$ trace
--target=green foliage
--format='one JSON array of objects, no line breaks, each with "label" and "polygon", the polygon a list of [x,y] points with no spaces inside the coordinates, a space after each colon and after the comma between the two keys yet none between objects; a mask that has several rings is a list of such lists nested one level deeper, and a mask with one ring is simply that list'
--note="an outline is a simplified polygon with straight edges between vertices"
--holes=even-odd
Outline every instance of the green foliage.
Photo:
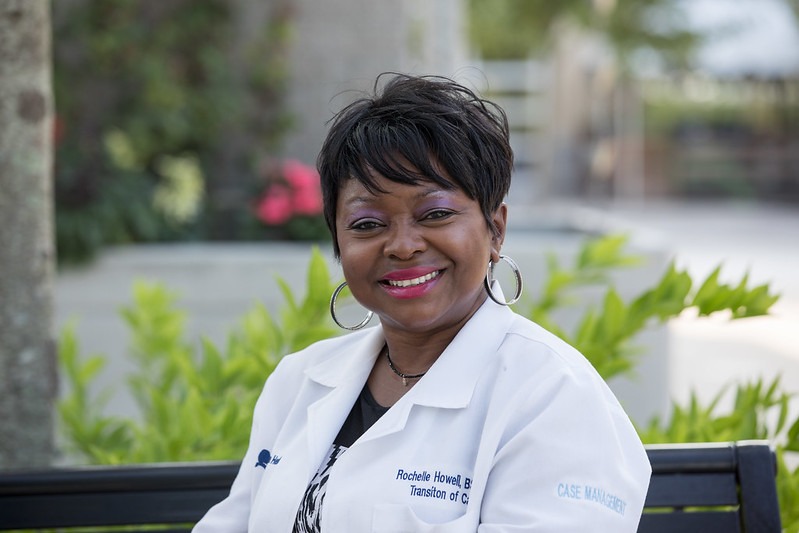
[{"label": "green foliage", "polygon": [[638,348],[631,344],[636,334],[651,324],[663,323],[692,308],[701,316],[728,311],[733,318],[764,315],[779,296],[770,294],[768,284],[749,288],[747,275],[734,286],[719,282],[720,267],[715,269],[694,291],[692,278],[686,271],[677,269],[672,262],[656,284],[628,302],[624,302],[614,287],[610,285],[598,306],[588,306],[574,331],[570,333],[558,324],[553,312],[575,303],[575,290],[592,285],[608,285],[610,270],[634,266],[640,259],[624,254],[627,239],[623,236],[611,236],[585,243],[572,268],[562,268],[554,257],[549,257],[546,281],[539,295],[528,306],[521,305],[521,312],[558,335],[583,353],[605,379],[630,371],[635,367]]},{"label": "green foliage", "polygon": [[634,52],[645,49],[658,55],[670,65],[685,65],[700,36],[689,29],[680,1],[671,0],[600,0],[589,2],[582,0],[496,0],[491,2],[469,0],[470,39],[484,57],[490,59],[520,59],[547,50],[551,45],[554,34],[562,29],[562,22],[574,25],[602,34],[624,64]]},{"label": "green foliage", "polygon": [[791,468],[786,460],[786,448],[777,448],[777,488],[780,504],[780,509],[783,532],[788,533],[795,533],[799,532],[799,467]]},{"label": "green foliage", "polygon": [[252,412],[264,381],[284,354],[296,351],[316,341],[337,334],[327,313],[328,297],[334,287],[321,252],[315,249],[309,266],[306,296],[299,302],[284,281],[278,280],[286,302],[277,319],[261,305],[256,305],[245,314],[221,349],[205,338],[196,346],[186,340],[185,327],[186,315],[177,308],[177,296],[162,286],[142,283],[135,284],[132,305],[123,309],[122,314],[132,334],[130,353],[136,367],[127,384],[139,410],[140,419],[134,420],[103,414],[109,393],[92,398],[88,389],[103,368],[105,360],[97,355],[81,361],[72,328],[65,329],[61,340],[60,355],[62,369],[69,386],[69,392],[59,404],[62,429],[72,452],[93,463],[107,464],[226,459],[239,458],[246,448]]},{"label": "green foliage", "polygon": [[674,404],[667,422],[655,417],[646,428],[638,429],[644,443],[694,442],[725,442],[754,439],[767,440],[775,445],[777,452],[777,486],[783,531],[790,533],[799,533],[799,469],[795,461],[789,461],[788,456],[799,452],[799,417],[795,420],[787,430],[790,413],[789,402],[794,396],[780,390],[779,378],[775,378],[771,383],[766,384],[760,379],[749,383],[737,384],[731,406],[726,410],[719,407],[728,391],[721,391],[704,406],[694,394],[686,406]]},{"label": "green foliage", "polygon": [[102,410],[108,399],[107,393],[98,398],[90,397],[88,385],[94,381],[106,362],[104,357],[96,355],[90,357],[83,361],[79,356],[79,346],[72,327],[68,326],[64,330],[60,339],[59,354],[61,371],[68,383],[73,384],[70,394],[62,398],[58,405],[61,427],[65,429],[65,435],[69,445],[87,457],[94,457],[99,463],[105,446],[111,445],[117,447],[124,444],[128,421],[124,420],[111,419],[102,415]]},{"label": "green foliage", "polygon": [[157,240],[163,230],[164,222],[158,214],[153,212],[150,202],[151,187],[148,182],[135,175],[125,174],[118,176],[96,191],[91,200],[83,204],[77,200],[74,206],[67,203],[56,204],[56,237],[57,253],[60,264],[84,263],[91,259],[101,247],[113,243],[143,242]]},{"label": "green foliage", "polygon": [[787,438],[786,447],[793,450],[799,444],[796,435],[788,436],[785,431],[789,415],[789,402],[792,396],[780,390],[778,377],[766,385],[760,378],[752,383],[737,384],[729,412],[719,414],[719,405],[725,398],[726,390],[721,391],[706,405],[702,405],[694,393],[686,406],[674,405],[666,423],[658,418],[653,419],[646,428],[639,431],[643,440],[648,443],[689,442],[719,442],[740,440],[763,439],[774,442]]},{"label": "green foliage", "polygon": [[[53,3],[54,89],[56,102],[55,183],[58,261],[68,263],[88,260],[103,245],[131,242],[218,237],[223,223],[231,239],[253,216],[244,208],[260,180],[257,168],[260,159],[276,149],[289,124],[281,101],[287,76],[283,51],[288,41],[288,13],[276,12],[256,36],[236,38],[236,13],[232,4],[223,0],[152,2],[90,0]],[[229,207],[217,205],[215,192],[224,186]]]}]

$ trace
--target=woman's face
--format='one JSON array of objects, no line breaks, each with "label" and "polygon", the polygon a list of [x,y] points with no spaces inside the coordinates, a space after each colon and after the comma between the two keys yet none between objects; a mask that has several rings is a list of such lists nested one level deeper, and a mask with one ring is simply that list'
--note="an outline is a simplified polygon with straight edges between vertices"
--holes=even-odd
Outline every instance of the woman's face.
[{"label": "woman's face", "polygon": [[344,275],[353,294],[359,303],[379,315],[384,328],[420,334],[450,332],[453,337],[486,298],[483,283],[489,259],[497,260],[505,231],[506,207],[502,205],[492,217],[499,231],[497,236],[490,230],[477,202],[468,198],[460,189],[447,190],[429,181],[416,185],[398,184],[377,175],[378,186],[386,193],[372,194],[354,178],[345,182],[338,196],[336,222],[337,235]]}]

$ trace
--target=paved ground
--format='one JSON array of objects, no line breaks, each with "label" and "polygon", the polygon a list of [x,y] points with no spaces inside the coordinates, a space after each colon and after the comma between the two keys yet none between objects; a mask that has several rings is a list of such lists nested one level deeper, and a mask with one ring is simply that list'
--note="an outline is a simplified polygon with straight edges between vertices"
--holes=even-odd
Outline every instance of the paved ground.
[{"label": "paved ground", "polygon": [[767,205],[749,203],[661,202],[611,203],[583,206],[606,225],[619,229],[636,228],[638,236],[659,242],[675,259],[678,266],[683,266],[697,277],[706,275],[722,263],[722,279],[733,282],[749,271],[752,284],[768,282],[781,296],[771,316],[732,321],[721,318],[682,317],[670,323],[670,388],[672,396],[679,401],[685,401],[694,390],[700,398],[712,398],[726,384],[736,381],[762,378],[770,380],[779,375],[784,389],[799,395],[799,251],[799,206]]}]

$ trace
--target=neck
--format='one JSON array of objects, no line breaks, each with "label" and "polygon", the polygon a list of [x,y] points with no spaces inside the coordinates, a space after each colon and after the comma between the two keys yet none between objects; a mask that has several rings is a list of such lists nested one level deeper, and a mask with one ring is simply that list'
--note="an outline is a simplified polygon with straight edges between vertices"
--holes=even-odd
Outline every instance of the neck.
[{"label": "neck", "polygon": [[396,366],[392,360],[387,344],[384,349],[386,356],[387,362],[392,372],[397,376],[402,379],[403,384],[406,388],[409,384],[409,381],[419,379],[423,377],[428,370],[422,372],[414,373],[407,373],[402,371]]}]

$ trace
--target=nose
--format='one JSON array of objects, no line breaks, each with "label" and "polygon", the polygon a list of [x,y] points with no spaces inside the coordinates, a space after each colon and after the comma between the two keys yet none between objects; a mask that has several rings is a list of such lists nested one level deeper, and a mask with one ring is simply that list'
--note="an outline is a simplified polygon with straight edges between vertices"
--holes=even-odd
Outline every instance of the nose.
[{"label": "nose", "polygon": [[420,253],[426,249],[426,242],[423,235],[422,229],[412,223],[399,223],[393,225],[388,233],[384,248],[384,253],[387,257],[395,259],[405,260],[413,258],[416,254]]}]

